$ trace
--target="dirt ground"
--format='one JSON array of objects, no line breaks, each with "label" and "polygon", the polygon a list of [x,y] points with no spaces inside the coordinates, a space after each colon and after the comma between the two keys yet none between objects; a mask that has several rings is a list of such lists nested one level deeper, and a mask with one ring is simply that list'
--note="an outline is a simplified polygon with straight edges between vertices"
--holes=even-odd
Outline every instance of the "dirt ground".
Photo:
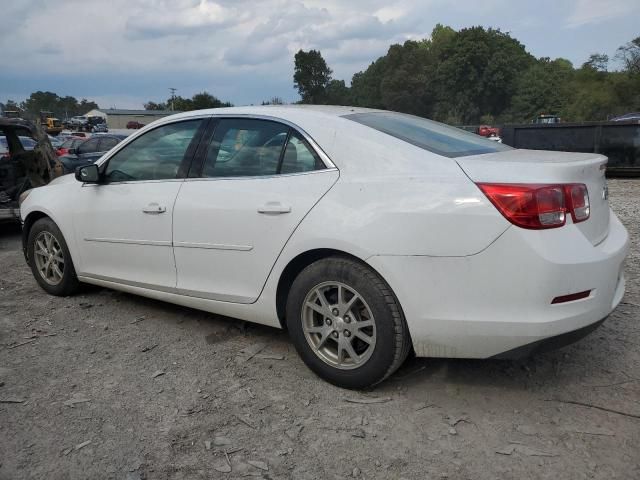
[{"label": "dirt ground", "polygon": [[595,333],[575,345],[523,361],[481,361],[410,359],[395,375],[372,392],[352,392],[333,387],[314,376],[299,359],[284,332],[95,287],[71,299],[48,296],[38,288],[20,253],[19,229],[2,227],[0,242],[0,479],[217,479],[255,477],[278,479],[317,479],[352,478],[411,479],[640,478],[640,248],[640,180],[610,180],[611,204],[631,233],[633,246],[627,264],[627,293],[621,305]]}]

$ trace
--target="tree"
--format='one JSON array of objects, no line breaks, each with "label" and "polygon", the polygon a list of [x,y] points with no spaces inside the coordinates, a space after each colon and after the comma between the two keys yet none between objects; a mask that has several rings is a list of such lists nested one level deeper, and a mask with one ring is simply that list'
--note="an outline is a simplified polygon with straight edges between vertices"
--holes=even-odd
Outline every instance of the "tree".
[{"label": "tree", "polygon": [[438,100],[435,110],[436,117],[452,123],[471,123],[479,121],[480,116],[488,114],[496,116],[503,112],[509,105],[511,98],[516,91],[516,81],[520,73],[533,63],[534,57],[527,53],[523,45],[505,33],[498,30],[473,27],[460,30],[444,48],[438,62],[435,74]]},{"label": "tree", "polygon": [[263,101],[261,105],[283,105],[285,104],[282,98],[277,96],[273,96],[275,97],[271,97],[271,99],[266,101]]},{"label": "tree", "polygon": [[563,111],[567,100],[571,98],[571,84],[573,73],[573,66],[568,60],[562,59],[551,60],[547,58],[541,58],[532,64],[519,75],[515,85],[515,92],[511,99],[511,105],[506,115],[506,119],[517,122],[528,122],[541,113],[548,113],[560,115]]},{"label": "tree", "polygon": [[343,80],[331,80],[327,85],[325,92],[326,96],[325,100],[326,104],[331,105],[351,105],[351,93],[349,87],[348,88]]},{"label": "tree", "polygon": [[158,103],[150,101],[148,102],[143,104],[144,109],[149,110],[168,110],[166,103]]},{"label": "tree", "polygon": [[608,67],[609,57],[605,54],[594,53],[590,55],[589,60],[582,65],[582,68],[589,68],[595,71],[602,72],[606,72]]},{"label": "tree", "polygon": [[20,109],[18,103],[10,99],[5,103],[0,102],[0,112],[11,111],[19,111]]},{"label": "tree", "polygon": [[144,103],[144,108],[148,110],[170,110],[172,106],[174,111],[187,111],[210,108],[229,107],[233,105],[229,102],[223,102],[213,95],[205,91],[193,95],[190,99],[179,96],[174,96],[170,98],[165,102],[158,103],[151,101]]},{"label": "tree", "polygon": [[640,74],[640,36],[635,38],[626,44],[618,48],[616,57],[622,61],[626,72],[633,74]]},{"label": "tree", "polygon": [[94,109],[100,108],[97,103],[83,99],[79,102],[76,98],[71,96],[61,97],[52,92],[37,91],[31,94],[21,105],[25,113],[25,117],[32,119],[38,119],[41,111],[47,111],[52,112],[54,116],[63,119],[73,116],[83,115]]},{"label": "tree", "polygon": [[353,76],[351,90],[353,100],[358,105],[376,108],[383,108],[430,117],[451,123],[477,122],[482,115],[498,116],[506,110],[515,91],[515,84],[518,77],[534,60],[521,43],[499,30],[475,27],[458,31],[439,24],[433,30],[430,38],[419,41],[407,41],[402,45],[392,45],[385,56],[378,59],[365,70]]},{"label": "tree", "polygon": [[200,109],[213,108],[228,107],[232,104],[228,102],[223,102],[216,97],[205,91],[195,94],[191,99],[191,107],[195,110]]},{"label": "tree", "polygon": [[300,50],[295,54],[294,61],[294,86],[298,91],[302,99],[302,103],[312,104],[323,103],[326,98],[326,89],[331,79],[332,71],[326,63],[320,52],[321,51],[311,50],[307,52]]}]

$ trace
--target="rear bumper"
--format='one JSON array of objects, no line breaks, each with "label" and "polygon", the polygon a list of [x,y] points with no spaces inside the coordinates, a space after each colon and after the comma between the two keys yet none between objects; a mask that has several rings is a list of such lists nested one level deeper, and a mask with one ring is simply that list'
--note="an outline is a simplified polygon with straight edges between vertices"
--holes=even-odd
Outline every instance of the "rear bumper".
[{"label": "rear bumper", "polygon": [[[512,227],[485,250],[475,255],[463,257],[375,256],[367,260],[388,282],[396,294],[405,314],[416,354],[427,357],[490,358],[526,346],[533,352],[540,341],[578,331],[588,333],[589,327],[607,317],[621,300],[625,289],[623,264],[628,251],[628,233],[612,211],[607,239],[594,247],[573,224],[555,230],[533,231]],[[591,292],[587,298],[559,304],[550,304],[553,298],[586,290]]]},{"label": "rear bumper", "polygon": [[537,354],[558,349],[576,342],[580,340],[588,335],[599,327],[605,322],[606,318],[599,321],[581,328],[552,337],[546,338],[502,353],[491,357],[497,359],[518,359],[528,357]]}]

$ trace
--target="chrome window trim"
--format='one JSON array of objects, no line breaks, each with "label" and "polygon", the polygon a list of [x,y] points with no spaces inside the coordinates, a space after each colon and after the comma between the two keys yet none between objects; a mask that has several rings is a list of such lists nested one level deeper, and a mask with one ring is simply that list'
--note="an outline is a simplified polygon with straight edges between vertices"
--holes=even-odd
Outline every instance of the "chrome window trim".
[{"label": "chrome window trim", "polygon": [[334,167],[332,168],[328,168],[303,172],[295,172],[284,174],[257,175],[251,176],[239,176],[217,177],[197,177],[182,179],[186,182],[203,181],[213,181],[236,180],[243,180],[270,179],[304,175],[319,174],[327,172],[335,172],[340,170]]}]

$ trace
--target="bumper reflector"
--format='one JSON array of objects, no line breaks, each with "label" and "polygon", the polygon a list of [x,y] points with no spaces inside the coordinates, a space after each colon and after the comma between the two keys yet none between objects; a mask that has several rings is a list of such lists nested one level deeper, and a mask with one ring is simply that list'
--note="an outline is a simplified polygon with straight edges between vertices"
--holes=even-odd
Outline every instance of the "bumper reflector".
[{"label": "bumper reflector", "polygon": [[569,302],[581,299],[586,298],[591,294],[591,290],[587,290],[580,292],[556,297],[552,300],[551,304],[557,304],[562,303]]}]

